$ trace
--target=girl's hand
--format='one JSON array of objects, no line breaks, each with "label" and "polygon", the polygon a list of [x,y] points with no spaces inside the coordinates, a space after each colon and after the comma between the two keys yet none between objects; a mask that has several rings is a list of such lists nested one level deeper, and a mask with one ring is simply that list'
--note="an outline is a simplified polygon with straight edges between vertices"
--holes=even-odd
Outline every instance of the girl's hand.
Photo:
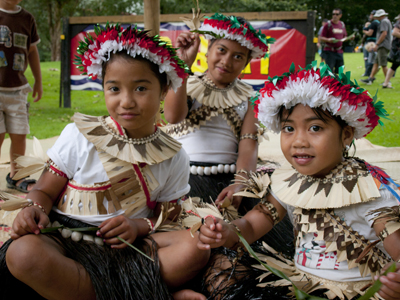
[{"label": "girl's hand", "polygon": [[200,43],[200,39],[198,34],[196,32],[196,34],[189,32],[182,32],[178,37],[176,41],[176,47],[179,48],[177,52],[179,57],[186,63],[189,67],[190,68],[194,62],[198,52],[198,50]]},{"label": "girl's hand", "polygon": [[99,226],[100,229],[96,233],[96,235],[103,238],[105,243],[110,244],[111,248],[120,249],[127,247],[127,245],[118,239],[116,238],[119,237],[131,244],[134,242],[137,237],[138,233],[138,229],[134,221],[125,216],[121,215],[116,217],[106,220]]},{"label": "girl's hand", "polygon": [[[380,277],[379,278],[382,283],[381,289],[378,293],[380,296],[387,300],[391,300],[400,299],[400,263],[396,263],[396,271]],[[389,266],[391,265],[391,263],[386,266],[384,270]]]},{"label": "girl's hand", "polygon": [[236,185],[231,185],[223,189],[218,196],[215,202],[218,207],[221,205],[225,198],[226,198],[230,199],[233,206],[237,209],[238,209],[240,205],[242,200],[242,196],[233,196],[233,195],[241,190],[243,186],[238,184],[237,185],[235,184]]},{"label": "girl's hand", "polygon": [[229,225],[224,221],[220,219],[216,218],[215,223],[213,218],[209,217],[205,219],[204,225],[200,226],[199,240],[197,245],[200,250],[207,250],[211,248],[216,248],[224,245],[229,235]]},{"label": "girl's hand", "polygon": [[49,223],[49,219],[47,215],[40,208],[36,206],[28,206],[30,207],[23,208],[17,215],[13,223],[12,227],[11,238],[15,240],[24,235],[29,234],[40,234],[40,230],[46,227]]}]

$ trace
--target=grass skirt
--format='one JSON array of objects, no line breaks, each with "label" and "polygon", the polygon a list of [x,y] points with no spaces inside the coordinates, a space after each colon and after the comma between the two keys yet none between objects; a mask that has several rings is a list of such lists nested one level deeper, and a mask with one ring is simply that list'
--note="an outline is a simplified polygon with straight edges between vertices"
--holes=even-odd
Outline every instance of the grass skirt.
[{"label": "grass skirt", "polygon": [[[153,262],[129,247],[122,249],[113,249],[107,245],[100,246],[93,242],[85,241],[75,242],[68,238],[63,238],[59,232],[48,234],[47,235],[52,238],[64,248],[66,252],[66,256],[81,264],[86,269],[90,276],[98,300],[123,299],[172,299],[167,287],[161,277],[157,252],[158,248],[154,240],[150,237],[147,238],[151,241],[151,246],[144,239],[138,239],[134,242],[134,246],[138,248],[149,256],[153,258]],[[22,299],[29,295],[29,299],[43,299],[29,287],[24,284],[13,277],[9,271],[5,262],[5,254],[12,240],[8,240],[0,249],[0,294],[1,299]],[[52,221],[58,220],[61,224],[71,228],[82,227],[91,227],[90,225],[59,215],[52,213],[50,217]],[[17,292],[23,292],[19,298]]]}]

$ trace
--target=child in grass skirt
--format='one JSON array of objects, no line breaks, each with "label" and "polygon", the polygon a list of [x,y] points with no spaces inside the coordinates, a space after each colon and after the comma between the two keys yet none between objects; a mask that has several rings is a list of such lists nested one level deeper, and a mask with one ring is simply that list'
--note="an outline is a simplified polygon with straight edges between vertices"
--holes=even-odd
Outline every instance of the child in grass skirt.
[{"label": "child in grass skirt", "polygon": [[[350,80],[349,75],[341,72],[337,78],[326,65],[321,64],[320,68],[313,64],[296,72],[293,65],[290,72],[266,82],[255,102],[255,108],[261,122],[269,129],[281,133],[281,147],[288,164],[273,172],[270,183],[266,182],[262,188],[268,188],[268,194],[262,198],[261,203],[241,219],[229,224],[219,219],[207,218],[199,237],[199,248],[205,250],[221,246],[230,248],[237,247],[239,230],[248,243],[256,241],[288,214],[295,228],[295,245],[294,262],[283,268],[285,272],[298,287],[309,293],[319,290],[325,291],[328,298],[350,299],[364,293],[364,287],[371,283],[377,275],[381,274],[384,267],[400,258],[399,187],[385,172],[358,158],[348,156],[348,152],[354,138],[362,138],[372,131],[379,121],[379,117],[386,116],[381,103],[372,99],[368,93]],[[229,270],[236,263],[221,255],[209,270],[208,289],[216,299],[235,299],[233,288],[244,284],[248,290],[259,282],[247,276],[254,269],[248,266],[235,280]],[[378,294],[385,299],[400,299],[400,274],[396,272],[380,278],[383,284]],[[253,297],[280,299],[285,297],[281,285],[291,285],[287,280],[265,283]],[[248,188],[255,188],[254,183],[249,180]],[[282,293],[270,296],[275,291]]]},{"label": "child in grass skirt", "polygon": [[[74,123],[67,125],[54,145],[48,152],[49,160],[36,186],[27,196],[25,206],[17,216],[13,224],[11,238],[1,249],[1,297],[21,299],[18,295],[50,299],[172,299],[172,293],[188,280],[194,277],[209,259],[209,253],[200,251],[187,231],[155,233],[158,217],[162,214],[172,220],[180,210],[180,203],[188,192],[189,159],[179,143],[161,131],[155,124],[161,102],[165,96],[169,87],[176,90],[187,76],[187,66],[175,56],[175,49],[135,27],[124,29],[118,25],[111,26],[105,28],[95,27],[96,38],[88,36],[78,49],[79,56],[77,62],[83,72],[92,77],[102,76],[106,105],[110,116],[100,117],[77,114],[73,117]],[[60,224],[67,228],[47,234],[40,233],[52,220],[52,227]],[[69,229],[69,228],[99,227],[91,234]],[[129,247],[124,241],[133,245],[149,256],[153,261]],[[201,295],[193,293],[193,299],[205,299]],[[178,300],[182,293],[178,293],[173,296]]]}]

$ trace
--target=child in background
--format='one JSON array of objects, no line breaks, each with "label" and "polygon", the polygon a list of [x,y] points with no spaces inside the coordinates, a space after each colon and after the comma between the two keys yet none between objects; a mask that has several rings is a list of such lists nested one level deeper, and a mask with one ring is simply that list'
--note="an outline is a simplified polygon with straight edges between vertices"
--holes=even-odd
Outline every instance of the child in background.
[{"label": "child in background", "polygon": [[[166,129],[168,133],[182,143],[183,147],[190,157],[190,183],[191,189],[190,196],[198,196],[209,202],[210,197],[218,203],[228,197],[238,209],[242,197],[233,197],[234,193],[240,190],[240,185],[229,186],[235,174],[243,174],[256,169],[258,148],[256,119],[248,100],[254,93],[252,87],[237,78],[252,58],[261,58],[265,56],[268,50],[268,44],[265,35],[255,30],[247,21],[240,17],[227,16],[217,13],[206,19],[197,32],[203,33],[209,41],[207,56],[208,70],[204,73],[198,73],[190,77],[176,92],[170,91],[167,95],[164,108],[164,115],[167,121],[172,124]],[[197,33],[182,32],[177,39],[178,55],[186,62],[189,67],[194,63],[198,50],[200,40]]]},{"label": "child in background", "polygon": [[36,181],[33,179],[12,180],[16,172],[15,158],[25,154],[26,144],[26,136],[29,132],[28,110],[29,104],[27,101],[28,94],[32,90],[24,74],[29,62],[35,82],[33,88],[33,101],[36,102],[40,100],[43,92],[39,57],[37,45],[40,41],[39,37],[37,33],[35,21],[32,15],[18,5],[23,0],[16,0],[12,1],[4,0],[0,0],[0,149],[5,138],[6,133],[8,133],[11,141],[10,152],[10,172],[6,177],[7,187],[27,193]]},{"label": "child in background", "polygon": [[[119,25],[95,28],[96,38],[89,36],[78,47],[80,70],[92,77],[102,76],[106,107],[111,116],[97,117],[76,113],[73,118],[75,123],[67,125],[54,145],[48,152],[50,159],[43,174],[27,197],[29,202],[16,217],[12,227],[11,239],[1,247],[1,288],[3,297],[18,298],[18,291],[26,297],[29,287],[45,299],[171,299],[171,292],[190,279],[204,266],[209,257],[209,253],[198,250],[188,231],[155,233],[155,226],[161,211],[172,210],[168,218],[173,219],[180,210],[180,203],[188,192],[189,159],[179,143],[161,131],[155,124],[160,107],[169,87],[176,90],[187,76],[187,66],[177,58],[175,50],[155,37],[149,37],[145,31],[130,27],[124,30]],[[69,228],[99,226],[94,235],[83,234],[63,228],[62,233],[42,234],[40,230],[49,225],[49,218]],[[122,238],[154,258],[154,263],[135,251],[118,238]],[[201,295],[184,291],[174,295],[176,300],[191,294],[192,299],[206,299]]]},{"label": "child in background", "polygon": [[[296,247],[294,258],[297,285],[302,286],[300,282],[309,282],[302,288],[326,289],[328,298],[350,299],[362,293],[361,288],[372,282],[374,275],[380,274],[384,265],[400,259],[400,227],[398,185],[383,171],[360,159],[347,156],[354,138],[362,138],[372,131],[379,121],[379,117],[385,115],[381,102],[374,101],[366,91],[350,81],[349,73],[343,74],[341,69],[338,79],[323,63],[318,69],[315,64],[296,72],[292,67],[290,72],[266,82],[265,87],[260,90],[260,97],[255,102],[259,120],[269,129],[281,133],[281,148],[289,164],[277,170],[272,174],[267,196],[262,201],[263,206],[249,212],[242,219],[234,221],[234,225],[228,224],[222,220],[207,218],[199,237],[199,249],[206,249],[224,246],[230,248],[238,243],[238,229],[249,244],[254,242],[266,233],[288,213],[295,229]],[[398,272],[381,277],[383,285],[378,294],[386,299],[400,299],[400,281]],[[220,275],[210,279],[210,286],[225,279]],[[265,291],[272,289],[266,286]]]}]

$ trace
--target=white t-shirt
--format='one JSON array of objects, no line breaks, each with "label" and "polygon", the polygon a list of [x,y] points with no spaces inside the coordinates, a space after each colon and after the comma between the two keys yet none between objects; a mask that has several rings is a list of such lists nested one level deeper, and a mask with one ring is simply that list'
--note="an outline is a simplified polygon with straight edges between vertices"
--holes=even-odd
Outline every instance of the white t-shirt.
[{"label": "white t-shirt", "polygon": [[[336,251],[330,252],[325,252],[326,246],[325,241],[315,240],[316,234],[312,233],[307,233],[301,238],[298,248],[296,245],[294,260],[297,268],[301,270],[319,277],[336,281],[358,281],[371,279],[371,275],[362,278],[358,266],[348,270],[348,261],[337,262],[337,255]],[[384,207],[391,207],[399,205],[396,199],[387,189],[380,189],[381,197],[375,200],[359,204],[352,205],[334,210],[335,214],[349,226],[371,242],[375,241],[379,239],[376,235],[374,229],[372,228],[373,222],[372,220],[373,216],[366,216],[370,211]],[[294,215],[293,216],[294,207],[284,203],[278,199],[272,191],[273,195],[287,211],[292,223]],[[381,242],[376,246],[386,254]]]},{"label": "white t-shirt", "polygon": [[[48,150],[47,154],[67,177],[74,180],[79,184],[91,185],[97,183],[108,181],[109,179],[98,156],[95,146],[84,137],[79,131],[75,124],[73,123],[66,126],[57,140],[53,147]],[[162,202],[168,202],[179,198],[187,194],[191,188],[188,183],[189,177],[189,157],[182,148],[175,156],[158,164],[148,166],[159,184],[157,188],[151,192],[151,201]],[[54,207],[53,209],[57,212],[90,224],[97,225],[108,218],[123,214],[123,211],[119,211],[113,214],[93,216],[79,216],[66,214]],[[138,211],[132,218],[140,218],[152,216],[152,210],[146,206],[143,209]]]},{"label": "white t-shirt", "polygon": [[[175,138],[180,142],[190,158],[190,161],[223,164],[229,164],[236,163],[238,152],[238,140],[227,121],[223,119],[222,115],[218,115],[200,126],[200,129],[193,129],[193,131],[185,135]],[[248,108],[248,102],[246,101],[241,104],[234,107],[239,116],[243,120]],[[201,106],[195,99],[191,110],[195,110]]]}]

